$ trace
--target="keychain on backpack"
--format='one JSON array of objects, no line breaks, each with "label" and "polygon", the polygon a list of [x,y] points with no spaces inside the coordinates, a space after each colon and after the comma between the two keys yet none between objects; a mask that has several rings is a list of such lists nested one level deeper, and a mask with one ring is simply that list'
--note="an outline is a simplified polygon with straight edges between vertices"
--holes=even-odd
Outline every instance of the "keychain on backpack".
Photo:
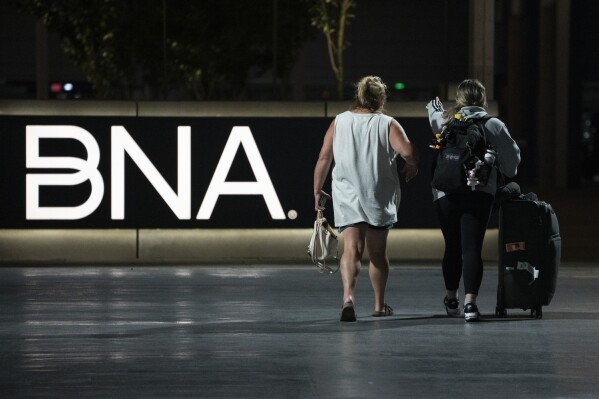
[{"label": "keychain on backpack", "polygon": [[477,160],[474,168],[467,171],[467,186],[472,187],[470,188],[474,191],[477,185],[481,184],[478,177],[478,173],[480,169],[483,164],[483,162],[479,160]]},{"label": "keychain on backpack", "polygon": [[445,137],[442,136],[442,133],[436,133],[429,147],[432,148],[436,150],[440,150],[445,144]]},{"label": "keychain on backpack", "polygon": [[471,187],[472,190],[475,190],[476,186],[482,184],[481,181],[486,183],[488,179],[491,170],[494,165],[496,157],[496,151],[489,148],[485,151],[484,161],[482,161],[477,158],[474,168],[467,171],[467,186]]}]

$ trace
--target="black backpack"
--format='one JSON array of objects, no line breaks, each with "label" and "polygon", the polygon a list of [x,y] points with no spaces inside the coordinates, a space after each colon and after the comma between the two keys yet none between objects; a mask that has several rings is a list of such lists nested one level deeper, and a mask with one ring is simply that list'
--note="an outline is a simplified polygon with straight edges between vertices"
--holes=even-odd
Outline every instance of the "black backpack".
[{"label": "black backpack", "polygon": [[485,155],[487,148],[484,124],[492,117],[487,115],[481,118],[469,118],[456,114],[455,118],[445,127],[441,134],[437,134],[431,147],[437,149],[438,153],[434,159],[431,184],[433,188],[446,192],[453,192],[466,191],[470,189],[474,190],[476,185],[486,185],[491,166],[485,163]]}]

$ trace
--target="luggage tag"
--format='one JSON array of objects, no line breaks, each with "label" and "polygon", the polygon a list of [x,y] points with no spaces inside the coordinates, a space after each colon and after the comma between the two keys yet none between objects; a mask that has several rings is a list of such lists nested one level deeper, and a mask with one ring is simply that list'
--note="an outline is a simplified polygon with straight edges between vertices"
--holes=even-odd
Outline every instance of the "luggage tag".
[{"label": "luggage tag", "polygon": [[507,253],[519,251],[525,251],[525,242],[515,242],[511,243],[506,243],[505,246],[505,250]]}]

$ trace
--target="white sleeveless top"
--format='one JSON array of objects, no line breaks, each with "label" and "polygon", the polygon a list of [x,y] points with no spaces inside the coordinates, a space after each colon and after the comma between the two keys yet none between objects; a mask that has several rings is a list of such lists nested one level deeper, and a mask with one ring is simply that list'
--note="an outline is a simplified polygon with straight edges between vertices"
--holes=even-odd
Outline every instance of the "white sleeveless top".
[{"label": "white sleeveless top", "polygon": [[392,117],[379,113],[361,114],[347,111],[336,116],[333,144],[334,167],[332,173],[332,191],[335,225],[339,227],[361,222],[376,226],[385,226],[397,222],[397,209],[399,205],[400,189],[396,160],[396,155],[389,142],[389,130]]}]

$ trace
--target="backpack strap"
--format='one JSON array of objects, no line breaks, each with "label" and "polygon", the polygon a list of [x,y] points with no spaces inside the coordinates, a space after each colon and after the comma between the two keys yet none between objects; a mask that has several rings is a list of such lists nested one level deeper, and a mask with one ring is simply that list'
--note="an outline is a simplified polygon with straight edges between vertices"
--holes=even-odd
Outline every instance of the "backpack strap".
[{"label": "backpack strap", "polygon": [[488,114],[480,118],[476,118],[476,123],[477,123],[482,127],[484,143],[485,143],[485,151],[487,147],[487,142],[486,131],[487,133],[486,123],[491,119],[495,117]]}]

